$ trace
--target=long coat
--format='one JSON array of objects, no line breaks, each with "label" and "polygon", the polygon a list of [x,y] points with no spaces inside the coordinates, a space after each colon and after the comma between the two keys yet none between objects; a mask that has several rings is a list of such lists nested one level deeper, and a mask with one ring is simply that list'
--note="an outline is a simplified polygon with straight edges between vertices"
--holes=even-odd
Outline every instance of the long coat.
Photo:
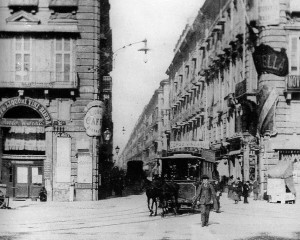
[{"label": "long coat", "polygon": [[199,197],[199,204],[205,204],[205,205],[215,203],[216,194],[213,186],[209,183],[206,184],[206,187],[203,182],[201,185],[200,184],[198,199]]}]

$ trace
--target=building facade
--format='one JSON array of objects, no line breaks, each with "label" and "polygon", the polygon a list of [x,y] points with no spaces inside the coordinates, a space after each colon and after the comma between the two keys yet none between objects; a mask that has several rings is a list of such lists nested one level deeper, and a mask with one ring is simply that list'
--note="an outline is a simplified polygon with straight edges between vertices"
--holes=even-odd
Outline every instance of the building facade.
[{"label": "building facade", "polygon": [[165,154],[167,149],[168,135],[169,125],[169,80],[164,80],[160,82],[160,86],[154,93],[149,102],[145,107],[137,122],[121,155],[119,159],[123,163],[119,163],[127,172],[127,174],[131,175],[137,174],[136,171],[145,170],[149,177],[152,175],[151,171],[155,166],[157,162],[157,159]]},{"label": "building facade", "polygon": [[[0,2],[0,59],[1,63],[0,70],[1,74],[0,85],[1,97],[0,101],[1,115],[1,146],[0,152],[1,182],[7,185],[7,195],[18,198],[37,198],[40,187],[45,186],[48,194],[49,201],[98,200],[99,170],[99,149],[103,143],[101,126],[106,104],[103,100],[104,91],[102,91],[104,81],[112,81],[108,78],[102,78],[108,74],[108,69],[102,71],[100,56],[100,40],[103,36],[100,13],[103,8],[102,1],[64,0],[28,0],[24,1],[12,0],[6,0]],[[106,8],[109,12],[109,3],[105,0]]]},{"label": "building facade", "polygon": [[261,191],[266,190],[267,171],[279,161],[285,159],[295,163],[293,168],[298,170],[299,130],[299,120],[297,116],[298,96],[297,74],[298,68],[298,23],[299,7],[295,1],[206,1],[203,5],[193,24],[186,26],[174,50],[174,58],[167,72],[170,78],[171,91],[170,96],[171,118],[171,139],[169,149],[176,147],[198,153],[202,153],[203,157],[210,157],[215,159],[218,166],[217,170],[220,176],[231,176],[245,180],[258,179],[261,184]]},{"label": "building facade", "polygon": [[[239,178],[243,180],[259,180],[262,195],[266,189],[267,179],[267,171],[281,161],[289,161],[293,163],[294,169],[294,180],[299,182],[300,131],[299,102],[299,47],[300,7],[298,1],[290,0],[263,1],[251,0],[232,0],[210,1],[205,1],[193,23],[186,26],[175,47],[173,59],[167,71],[169,78],[169,86],[168,127],[164,132],[166,141],[166,154],[174,152],[189,152],[193,154],[201,154],[204,158],[216,163],[203,167],[214,176]],[[131,136],[148,135],[143,127]],[[131,149],[129,144],[124,151]],[[128,159],[125,153],[124,160]],[[144,111],[145,116],[149,113]]]}]

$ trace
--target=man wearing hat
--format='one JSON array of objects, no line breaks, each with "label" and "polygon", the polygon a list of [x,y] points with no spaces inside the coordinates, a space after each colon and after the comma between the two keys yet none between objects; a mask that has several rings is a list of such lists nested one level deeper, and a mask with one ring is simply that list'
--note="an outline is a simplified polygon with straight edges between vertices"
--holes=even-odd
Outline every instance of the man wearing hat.
[{"label": "man wearing hat", "polygon": [[212,206],[212,204],[216,203],[216,196],[214,188],[208,181],[209,177],[207,175],[203,175],[202,178],[202,183],[199,188],[199,193],[195,201],[197,201],[198,200],[200,205],[201,217],[202,227],[207,226],[208,226],[209,216],[210,210]]}]

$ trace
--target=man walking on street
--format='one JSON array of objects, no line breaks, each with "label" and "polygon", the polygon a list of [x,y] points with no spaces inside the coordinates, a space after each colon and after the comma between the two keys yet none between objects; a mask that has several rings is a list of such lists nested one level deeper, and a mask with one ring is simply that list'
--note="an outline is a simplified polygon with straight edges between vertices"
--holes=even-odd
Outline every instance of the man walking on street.
[{"label": "man walking on street", "polygon": [[220,182],[217,180],[216,179],[214,183],[214,187],[216,194],[216,205],[215,203],[216,207],[216,213],[220,213],[220,197],[222,194],[222,190]]},{"label": "man walking on street", "polygon": [[212,206],[212,204],[216,203],[216,196],[215,191],[213,187],[208,181],[209,177],[207,175],[203,175],[202,178],[203,181],[199,189],[199,194],[196,198],[196,202],[199,198],[200,209],[201,213],[201,217],[202,227],[207,226],[208,226],[209,216],[210,210]]},{"label": "man walking on street", "polygon": [[243,186],[243,190],[244,204],[247,204],[248,202],[247,198],[248,198],[250,188],[249,181],[248,181],[244,183]]}]

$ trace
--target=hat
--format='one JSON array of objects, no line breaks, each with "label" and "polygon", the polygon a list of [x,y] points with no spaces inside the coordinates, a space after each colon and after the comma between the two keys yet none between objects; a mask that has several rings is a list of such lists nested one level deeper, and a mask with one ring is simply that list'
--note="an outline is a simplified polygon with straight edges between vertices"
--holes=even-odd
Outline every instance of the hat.
[{"label": "hat", "polygon": [[239,176],[237,179],[238,180],[240,180]]},{"label": "hat", "polygon": [[208,179],[210,178],[206,175],[203,175],[201,179]]}]

